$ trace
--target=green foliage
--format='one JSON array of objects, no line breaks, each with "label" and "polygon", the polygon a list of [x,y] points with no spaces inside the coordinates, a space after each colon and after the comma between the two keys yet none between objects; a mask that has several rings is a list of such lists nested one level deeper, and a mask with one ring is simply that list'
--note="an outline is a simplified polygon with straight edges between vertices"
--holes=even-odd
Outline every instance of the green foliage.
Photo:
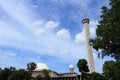
[{"label": "green foliage", "polygon": [[36,63],[32,62],[31,62],[27,64],[27,71],[28,69],[30,73],[31,72],[36,68]]},{"label": "green foliage", "polygon": [[37,77],[33,78],[33,80],[51,80],[49,73],[49,71],[45,69],[43,70],[42,71],[42,75],[39,74]]},{"label": "green foliage", "polygon": [[28,70],[22,69],[16,70],[16,68],[14,67],[7,68],[1,69],[0,67],[0,80],[51,80],[49,73],[49,71],[47,70],[43,70],[43,77],[42,75],[38,75],[38,76],[33,78],[32,75],[32,71],[36,68],[36,64],[33,62],[31,62],[27,64],[28,69],[27,67]]},{"label": "green foliage", "polygon": [[45,69],[42,71],[42,75],[39,75],[32,80],[51,80],[49,73],[49,71]]},{"label": "green foliage", "polygon": [[21,70],[18,70],[13,73],[9,76],[8,80],[30,80],[31,78],[31,76],[29,72],[23,69],[19,69]]},{"label": "green foliage", "polygon": [[42,75],[38,75],[34,80],[44,80],[44,77]]},{"label": "green foliage", "polygon": [[0,80],[8,80],[9,76],[14,72],[17,70],[13,67],[9,67],[11,68],[4,68],[4,70],[1,69],[0,72]]},{"label": "green foliage", "polygon": [[89,70],[87,65],[87,61],[84,59],[79,59],[78,64],[77,62],[77,66],[80,72],[81,72],[81,76],[82,80],[87,79]]},{"label": "green foliage", "polygon": [[110,61],[106,61],[103,66],[103,73],[106,79],[107,80],[119,80],[120,78],[120,74],[119,76],[120,70],[120,62]]},{"label": "green foliage", "polygon": [[32,73],[31,72],[35,69],[36,65],[34,62],[32,62],[28,64],[29,69],[28,67],[29,71],[27,70],[22,69],[16,70],[16,68],[14,67],[7,68],[1,69],[0,67],[0,80],[32,80],[32,76],[31,75]]},{"label": "green foliage", "polygon": [[118,61],[120,61],[120,0],[110,0],[110,9],[104,6],[103,8],[102,6],[102,11],[101,20],[99,22],[98,29],[97,27],[96,32],[97,37],[96,39],[92,39],[91,42],[91,44],[95,50],[96,48],[97,52],[98,50],[102,50],[101,51],[102,58],[103,57],[107,55],[113,57]]},{"label": "green foliage", "polygon": [[104,78],[100,73],[94,72],[92,73],[91,73],[88,79],[89,80],[104,80]]},{"label": "green foliage", "polygon": [[88,66],[87,65],[87,61],[84,59],[80,59],[77,64],[77,66],[79,70],[81,73],[85,73],[89,72]]},{"label": "green foliage", "polygon": [[51,80],[49,73],[49,71],[45,69],[43,70],[44,80]]}]

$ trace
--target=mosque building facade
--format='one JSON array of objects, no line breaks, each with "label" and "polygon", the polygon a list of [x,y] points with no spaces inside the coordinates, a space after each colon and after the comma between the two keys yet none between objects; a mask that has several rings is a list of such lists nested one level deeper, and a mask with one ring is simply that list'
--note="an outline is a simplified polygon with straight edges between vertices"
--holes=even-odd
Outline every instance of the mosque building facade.
[{"label": "mosque building facade", "polygon": [[42,63],[38,63],[36,69],[34,70],[32,75],[33,77],[37,77],[39,75],[43,75],[43,70],[45,69],[46,71],[47,69],[51,78],[51,80],[79,80],[80,75],[79,74],[74,72],[74,66],[73,65],[69,65],[69,72],[64,73],[60,73],[50,70],[46,64]]}]

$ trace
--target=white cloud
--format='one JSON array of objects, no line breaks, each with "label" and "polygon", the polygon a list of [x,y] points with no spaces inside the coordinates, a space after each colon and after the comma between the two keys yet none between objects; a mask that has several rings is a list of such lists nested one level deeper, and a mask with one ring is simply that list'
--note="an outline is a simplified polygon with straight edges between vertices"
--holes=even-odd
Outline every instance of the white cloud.
[{"label": "white cloud", "polygon": [[0,0],[0,7],[1,5],[3,9],[12,16],[13,20],[17,20],[28,27],[29,26],[31,26],[31,24],[30,24],[32,20],[31,18],[30,20],[30,16],[32,16],[31,11],[30,13],[30,9],[28,9],[28,8],[25,4],[24,6],[25,1],[21,0],[17,1],[17,0],[10,1],[12,0],[7,1],[3,0]]},{"label": "white cloud", "polygon": [[33,22],[33,27],[35,34],[36,35],[41,36],[39,35],[51,34],[54,30],[55,28],[59,26],[60,23],[55,21],[49,21],[45,22],[41,20],[36,20],[38,21]]},{"label": "white cloud", "polygon": [[[94,20],[90,21],[89,28],[90,32],[90,36],[91,38],[95,38],[96,36],[96,30],[98,23],[98,21],[92,21]],[[75,41],[76,43],[80,43],[85,42],[85,37],[84,28],[83,31],[81,33],[77,33],[75,37]]]},{"label": "white cloud", "polygon": [[13,53],[9,53],[10,56],[15,56],[17,55]]},{"label": "white cloud", "polygon": [[52,21],[48,21],[47,23],[46,21],[45,28],[46,29],[53,29],[59,26],[60,23],[58,22]]},{"label": "white cloud", "polygon": [[2,52],[2,49],[0,49],[0,52]]},{"label": "white cloud", "polygon": [[98,58],[97,54],[95,53],[93,53],[93,57],[94,59]]},{"label": "white cloud", "polygon": [[55,50],[57,49],[52,45],[48,45],[50,46],[46,47],[46,49],[44,49],[44,53],[45,52],[49,54],[59,53]]},{"label": "white cloud", "polygon": [[0,60],[4,60],[8,59],[8,56],[2,55],[0,55]]},{"label": "white cloud", "polygon": [[81,33],[77,33],[75,37],[75,43],[84,43],[85,41],[85,36],[84,29]]},{"label": "white cloud", "polygon": [[10,50],[1,50],[0,55],[0,59],[3,60],[8,60],[8,58],[15,57],[16,55],[17,54]]},{"label": "white cloud", "polygon": [[56,36],[61,39],[66,39],[71,37],[70,32],[66,29],[62,29],[60,30],[56,33]]},{"label": "white cloud", "polygon": [[33,21],[33,26],[38,27],[39,27],[43,24],[45,23],[41,20],[42,21],[38,20],[34,22]]},{"label": "white cloud", "polygon": [[88,7],[88,5],[90,2],[90,0],[53,0],[51,1],[61,2],[59,3],[66,5],[64,4],[68,4],[68,3],[79,7],[83,9]]},{"label": "white cloud", "polygon": [[90,0],[83,0],[85,1],[81,0],[76,0],[78,1],[74,0],[71,0],[72,3],[78,5],[76,6],[80,5],[80,7],[84,9],[85,8],[87,8],[89,3],[90,3]]},{"label": "white cloud", "polygon": [[61,54],[65,55],[69,55],[70,52],[68,50],[64,50],[60,52]]},{"label": "white cloud", "polygon": [[91,20],[89,25],[90,27],[90,34],[91,38],[95,38],[96,36],[96,30],[98,23],[98,21]]},{"label": "white cloud", "polygon": [[27,37],[22,34],[20,34],[22,33],[18,31],[9,24],[4,21],[1,21],[0,19],[0,37],[1,39],[0,44],[2,40],[4,41],[8,40],[8,37],[10,42],[12,38],[13,39],[19,41],[24,39],[25,41],[26,38]]},{"label": "white cloud", "polygon": [[47,34],[47,31],[45,29],[41,28],[40,29],[36,29],[35,34],[36,35],[43,35]]}]

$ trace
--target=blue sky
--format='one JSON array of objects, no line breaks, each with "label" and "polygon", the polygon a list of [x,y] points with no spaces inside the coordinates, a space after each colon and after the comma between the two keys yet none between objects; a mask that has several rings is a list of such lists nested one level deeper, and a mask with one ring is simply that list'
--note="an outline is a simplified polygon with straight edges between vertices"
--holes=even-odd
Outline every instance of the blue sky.
[{"label": "blue sky", "polygon": [[[96,25],[97,25],[99,20],[100,20],[101,11],[101,7],[105,5],[106,6],[108,6],[108,0],[100,1],[102,0],[0,0],[0,67],[4,68],[5,67],[15,66],[17,68],[26,68],[26,64],[32,61],[36,63],[37,63],[41,62],[46,64],[52,70],[59,72],[68,72],[68,65],[73,64],[75,68],[75,71],[78,72],[78,70],[76,66],[78,59],[83,59],[81,58],[87,59],[86,50],[85,39],[82,21],[83,17],[84,11],[86,8],[87,16],[91,21],[89,25],[91,38],[95,38],[96,37],[95,33]],[[102,72],[102,65],[106,60],[110,60],[113,58],[107,57],[104,58],[106,59],[98,59],[97,57],[97,53],[94,49],[93,51],[95,66],[95,70],[98,72]]]}]

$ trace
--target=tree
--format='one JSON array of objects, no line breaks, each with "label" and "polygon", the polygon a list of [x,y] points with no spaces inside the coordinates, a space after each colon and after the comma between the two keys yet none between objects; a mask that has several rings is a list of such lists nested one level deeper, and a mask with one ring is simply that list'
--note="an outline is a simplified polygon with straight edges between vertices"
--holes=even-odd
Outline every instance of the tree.
[{"label": "tree", "polygon": [[82,80],[83,80],[88,77],[87,76],[87,75],[89,71],[87,64],[87,61],[84,59],[79,59],[78,64],[77,62],[77,66],[80,72],[81,72],[81,76]]},{"label": "tree", "polygon": [[16,70],[15,67],[11,67],[9,68],[5,68],[0,70],[0,80],[8,80],[9,76],[13,74]]},{"label": "tree", "polygon": [[36,65],[36,63],[32,62],[31,62],[27,64],[27,70],[29,71],[28,74],[29,72],[28,76],[30,77],[27,78],[32,78],[32,73],[34,69],[35,71]]},{"label": "tree", "polygon": [[97,37],[95,39],[91,39],[91,44],[95,50],[96,49],[98,52],[99,50],[102,51],[98,54],[101,54],[102,57],[107,56],[107,55],[113,57],[118,61],[120,61],[120,31],[119,33],[120,29],[120,17],[119,19],[120,15],[120,0],[110,0],[110,4],[109,2],[110,8],[108,8],[104,6],[102,7],[102,11],[101,20],[99,21],[99,25],[97,26],[96,33]]},{"label": "tree", "polygon": [[42,75],[38,75],[35,79],[36,80],[43,80],[43,76]]},{"label": "tree", "polygon": [[32,62],[31,62],[27,64],[27,71],[28,69],[30,73],[31,72],[36,68],[36,63]]},{"label": "tree", "polygon": [[16,68],[14,67],[10,67],[10,71],[14,72],[15,70],[16,72]]},{"label": "tree", "polygon": [[3,80],[3,71],[0,67],[0,80]]},{"label": "tree", "polygon": [[110,61],[106,61],[103,66],[103,73],[106,79],[107,80],[120,80],[120,74],[119,76],[120,70],[120,62]]},{"label": "tree", "polygon": [[43,71],[44,78],[43,76],[44,80],[51,80],[49,73],[49,71],[45,69]]},{"label": "tree", "polygon": [[33,80],[31,75],[33,70],[36,68],[36,64],[32,62],[28,64],[28,70],[22,69],[16,70],[16,68],[15,67],[11,67],[2,69],[0,67],[0,80]]},{"label": "tree", "polygon": [[3,80],[8,80],[9,75],[10,77],[11,72],[9,68],[4,68],[4,71],[3,69],[2,74]]},{"label": "tree", "polygon": [[104,78],[100,73],[94,72],[92,73],[91,73],[88,80],[104,80]]},{"label": "tree", "polygon": [[23,69],[20,69],[14,72],[14,73],[9,76],[8,80],[31,80],[31,76],[29,74],[31,73]]}]

